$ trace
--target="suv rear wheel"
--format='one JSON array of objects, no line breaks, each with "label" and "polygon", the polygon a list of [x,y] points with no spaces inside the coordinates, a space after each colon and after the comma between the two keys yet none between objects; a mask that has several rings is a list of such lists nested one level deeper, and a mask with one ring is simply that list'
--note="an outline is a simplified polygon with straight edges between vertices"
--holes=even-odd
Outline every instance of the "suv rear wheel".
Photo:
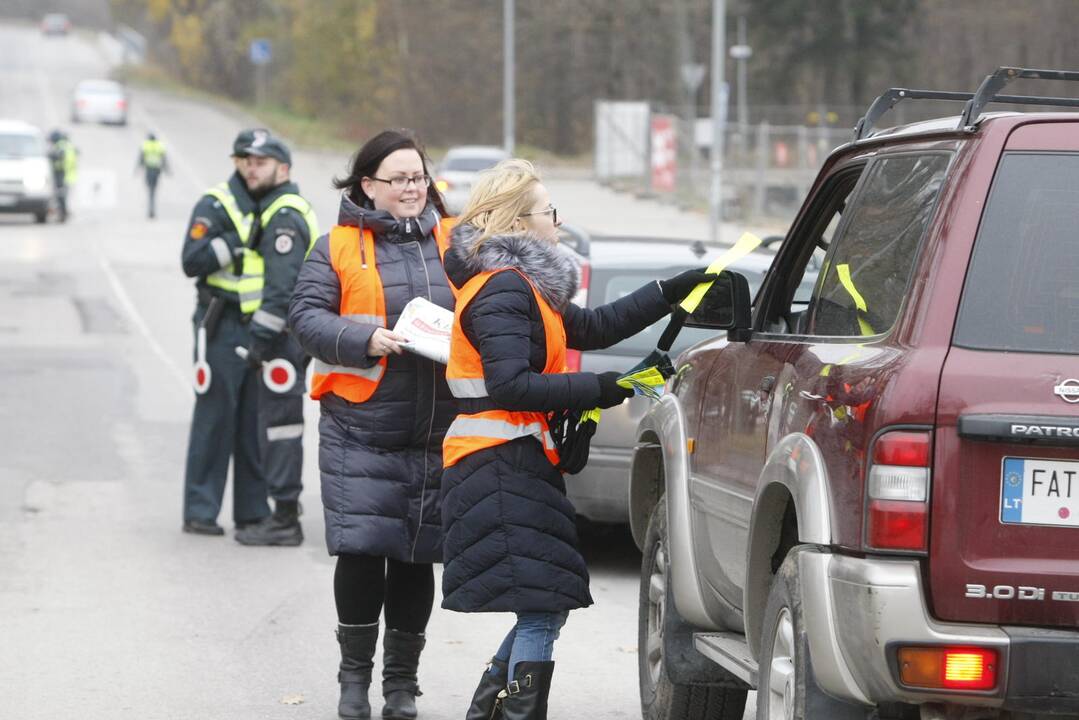
[{"label": "suv rear wheel", "polygon": [[798,559],[801,549],[796,546],[788,554],[775,576],[766,606],[763,624],[763,638],[760,650],[759,677],[757,700],[757,720],[865,720],[869,708],[840,701],[822,691],[815,682],[804,621]]},{"label": "suv rear wheel", "polygon": [[[664,665],[664,628],[668,607],[673,608],[668,579],[667,530],[666,500],[664,495],[653,510],[645,536],[640,585],[638,656],[642,717],[646,720],[742,720],[747,694],[747,690],[719,687],[675,684],[671,681]],[[717,667],[717,675],[722,671]]]}]

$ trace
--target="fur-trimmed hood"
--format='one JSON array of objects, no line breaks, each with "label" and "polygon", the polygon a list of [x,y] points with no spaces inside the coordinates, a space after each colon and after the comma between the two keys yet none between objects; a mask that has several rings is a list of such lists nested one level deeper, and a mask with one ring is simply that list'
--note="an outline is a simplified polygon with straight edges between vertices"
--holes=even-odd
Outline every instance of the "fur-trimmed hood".
[{"label": "fur-trimmed hood", "polygon": [[468,224],[458,224],[451,233],[451,246],[445,256],[445,269],[450,280],[456,287],[462,287],[467,281],[480,272],[514,268],[523,273],[532,283],[547,302],[559,313],[564,311],[578,290],[579,274],[577,263],[566,253],[553,244],[528,233],[494,235],[481,242],[477,253],[475,249],[481,234],[477,228]]}]

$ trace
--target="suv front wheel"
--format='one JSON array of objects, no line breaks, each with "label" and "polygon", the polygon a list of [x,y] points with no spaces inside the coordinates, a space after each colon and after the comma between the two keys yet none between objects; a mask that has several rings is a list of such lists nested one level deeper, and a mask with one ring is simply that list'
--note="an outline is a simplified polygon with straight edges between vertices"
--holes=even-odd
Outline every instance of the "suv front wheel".
[{"label": "suv front wheel", "polygon": [[[640,694],[643,720],[742,720],[747,694],[746,690],[725,687],[675,684],[669,677],[664,662],[664,632],[668,612],[675,611],[669,586],[666,500],[664,495],[653,509],[645,536],[640,585],[638,654]],[[716,667],[717,676],[723,671]]]},{"label": "suv front wheel", "polygon": [[796,546],[788,554],[775,576],[766,606],[763,624],[763,638],[760,650],[759,678],[757,698],[757,720],[824,720],[864,720],[867,716],[867,708],[841,701],[823,692],[816,683],[806,634],[798,560],[801,548]]}]

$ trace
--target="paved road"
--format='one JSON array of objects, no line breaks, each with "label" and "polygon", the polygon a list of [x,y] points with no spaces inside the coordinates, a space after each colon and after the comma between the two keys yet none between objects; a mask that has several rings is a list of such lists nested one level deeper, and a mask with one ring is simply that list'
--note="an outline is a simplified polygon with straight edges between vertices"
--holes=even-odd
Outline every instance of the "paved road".
[{"label": "paved road", "polygon": [[[0,716],[16,718],[335,718],[337,646],[333,638],[332,559],[325,553],[315,461],[316,433],[305,437],[305,545],[297,549],[244,548],[227,538],[201,538],[180,534],[181,477],[192,394],[188,382],[193,291],[178,269],[179,245],[190,208],[201,190],[229,174],[228,143],[247,119],[160,94],[136,92],[129,128],[74,125],[70,134],[81,151],[82,172],[70,223],[35,226],[26,218],[0,217],[0,371],[5,378],[0,395],[0,625]],[[590,536],[587,542],[596,606],[572,614],[559,645],[552,718],[639,718],[636,672],[637,553],[623,531]],[[107,73],[111,46],[80,37],[46,40],[28,27],[0,25],[0,110],[47,128],[66,126],[68,95],[76,80]],[[510,624],[509,616],[463,615],[435,610],[421,672],[421,717],[437,720],[461,717],[481,667]],[[587,183],[551,183],[560,212],[600,231],[665,225],[673,235],[700,237],[704,220],[665,208],[643,208]],[[150,127],[169,144],[175,173],[162,182],[158,221],[144,219],[142,186],[133,173],[137,144]],[[344,158],[303,152],[296,154],[296,176],[328,227],[337,203],[327,179],[344,168]]]}]

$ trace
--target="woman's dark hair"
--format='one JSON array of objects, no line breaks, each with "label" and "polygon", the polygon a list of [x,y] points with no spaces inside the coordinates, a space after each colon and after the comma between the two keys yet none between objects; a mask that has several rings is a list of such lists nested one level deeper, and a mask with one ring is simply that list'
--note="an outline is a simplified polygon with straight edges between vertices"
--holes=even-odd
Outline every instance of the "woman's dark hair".
[{"label": "woman's dark hair", "polygon": [[[431,175],[431,163],[418,137],[410,130],[402,128],[394,130],[384,130],[366,142],[351,159],[348,176],[333,179],[333,186],[338,189],[348,191],[348,195],[357,205],[372,208],[372,201],[362,189],[361,180],[365,177],[374,177],[379,166],[386,157],[397,150],[406,149],[415,150],[421,158],[425,174]],[[434,205],[442,217],[448,216],[444,201],[434,182],[427,189],[427,201]]]}]

